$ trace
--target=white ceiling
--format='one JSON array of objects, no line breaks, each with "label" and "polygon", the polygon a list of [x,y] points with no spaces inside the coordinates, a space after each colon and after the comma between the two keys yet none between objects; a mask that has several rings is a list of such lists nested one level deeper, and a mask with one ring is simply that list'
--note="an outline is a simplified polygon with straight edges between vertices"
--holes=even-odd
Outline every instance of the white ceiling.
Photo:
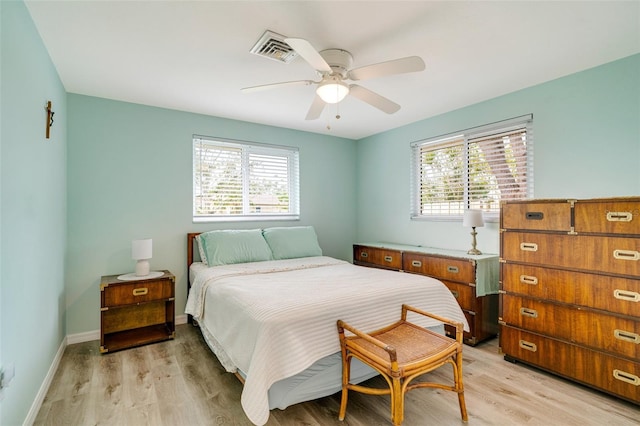
[{"label": "white ceiling", "polygon": [[[640,1],[263,1],[44,1],[26,0],[27,7],[68,92],[357,139],[547,81],[640,52]],[[336,106],[328,107],[319,121],[304,120],[314,95],[315,86],[295,86],[247,94],[239,92],[244,87],[293,80],[317,79],[316,73],[300,56],[288,65],[248,52],[267,29],[286,36],[307,39],[316,49],[339,48],[350,51],[354,58],[353,68],[412,55],[421,56],[427,65],[423,72],[384,77],[358,83],[402,105],[401,110],[390,116],[350,96],[339,105],[340,120],[335,120]]]}]

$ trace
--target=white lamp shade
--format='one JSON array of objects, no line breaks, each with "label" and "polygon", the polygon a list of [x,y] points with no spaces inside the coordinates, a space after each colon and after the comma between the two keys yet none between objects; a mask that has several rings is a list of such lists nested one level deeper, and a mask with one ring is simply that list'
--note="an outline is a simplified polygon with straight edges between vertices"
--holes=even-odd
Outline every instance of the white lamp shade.
[{"label": "white lamp shade", "polygon": [[319,97],[325,102],[331,104],[337,103],[341,101],[346,97],[349,92],[349,87],[345,83],[339,82],[333,82],[331,83],[326,83],[322,84],[317,88],[316,92]]},{"label": "white lamp shade", "polygon": [[483,218],[482,211],[477,209],[469,209],[464,211],[463,222],[463,227],[484,227],[484,222]]},{"label": "white lamp shade", "polygon": [[145,239],[141,240],[136,240],[132,241],[132,259],[136,260],[151,259],[152,257],[152,239]]}]

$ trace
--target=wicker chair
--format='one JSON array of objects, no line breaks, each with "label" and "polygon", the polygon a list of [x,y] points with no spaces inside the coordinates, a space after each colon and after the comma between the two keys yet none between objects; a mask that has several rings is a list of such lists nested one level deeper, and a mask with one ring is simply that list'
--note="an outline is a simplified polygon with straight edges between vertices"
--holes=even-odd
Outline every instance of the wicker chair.
[{"label": "wicker chair", "polygon": [[[402,425],[404,412],[404,394],[410,390],[417,388],[430,387],[457,392],[462,420],[468,420],[464,396],[462,369],[462,341],[463,325],[444,318],[403,304],[402,309],[401,320],[389,326],[368,334],[362,332],[340,320],[337,321],[342,357],[342,394],[339,419],[344,421],[349,390],[375,395],[391,394],[391,419],[394,425]],[[353,356],[378,371],[389,385],[389,389],[371,388],[350,383],[350,363]],[[407,321],[407,310],[433,318],[456,328],[456,340],[418,326]],[[447,364],[452,364],[454,384],[448,385],[431,382],[420,382],[410,384],[413,379]],[[345,329],[354,335],[345,336]]]}]

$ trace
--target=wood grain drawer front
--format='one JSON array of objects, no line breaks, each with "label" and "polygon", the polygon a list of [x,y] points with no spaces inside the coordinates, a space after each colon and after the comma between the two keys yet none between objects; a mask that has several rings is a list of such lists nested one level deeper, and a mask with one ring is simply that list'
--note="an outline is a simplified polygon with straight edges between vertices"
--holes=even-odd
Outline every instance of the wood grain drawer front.
[{"label": "wood grain drawer front", "polygon": [[557,372],[562,375],[574,378],[576,373],[575,364],[573,358],[574,346],[533,333],[507,326],[502,326],[500,332],[500,344],[502,352],[508,355],[531,364]]},{"label": "wood grain drawer front", "polygon": [[599,202],[577,202],[574,207],[575,221],[575,231],[579,233],[594,233],[617,234],[640,235],[640,201],[603,201]]},{"label": "wood grain drawer front", "polygon": [[572,324],[576,319],[572,310],[562,308],[531,299],[504,294],[502,304],[502,319],[506,324],[542,334],[567,340],[571,340],[572,336]]},{"label": "wood grain drawer front", "polygon": [[474,311],[476,310],[475,304],[476,300],[475,292],[475,288],[472,287],[466,284],[455,283],[449,281],[443,280],[443,282],[451,292],[456,299],[458,303],[463,310]]},{"label": "wood grain drawer front", "polygon": [[165,302],[152,302],[139,306],[133,305],[123,307],[119,309],[112,309],[103,312],[103,326],[102,330],[104,334],[112,333],[139,328],[142,326],[147,326],[159,324],[163,324],[167,321],[167,312]]},{"label": "wood grain drawer front", "polygon": [[526,203],[504,203],[501,207],[501,229],[526,230],[564,231],[569,232],[571,229],[571,203],[564,201],[556,201],[552,202]]},{"label": "wood grain drawer front", "polygon": [[364,246],[355,246],[354,253],[354,260],[359,262],[400,270],[402,267],[402,252],[395,250]]},{"label": "wood grain drawer front", "polygon": [[413,272],[434,277],[443,280],[451,281],[468,284],[472,284],[476,282],[475,269],[475,262],[472,260],[459,259],[437,256],[433,256],[417,253],[405,252],[403,256],[403,269],[408,272]]},{"label": "wood grain drawer front", "polygon": [[500,337],[501,349],[506,355],[555,372],[566,377],[571,378],[634,402],[640,402],[640,363],[628,360],[546,337],[507,326],[502,326]]},{"label": "wood grain drawer front", "polygon": [[640,280],[556,269],[548,269],[541,267],[510,263],[502,263],[502,289],[509,293],[514,293],[537,298],[550,299],[562,302],[640,318]]},{"label": "wood grain drawer front", "polygon": [[502,254],[504,260],[510,261],[594,271],[631,276],[640,276],[640,239],[619,237],[602,238],[594,236],[508,232],[502,232]]},{"label": "wood grain drawer front", "polygon": [[142,303],[157,300],[162,300],[174,297],[174,286],[172,281],[168,279],[152,280],[138,281],[134,283],[127,283],[110,285],[104,288],[103,293],[104,300],[103,307],[114,307]]},{"label": "wood grain drawer front", "polygon": [[575,295],[575,273],[562,270],[557,270],[521,264],[502,263],[502,289],[507,292],[520,294],[537,298],[552,299],[567,303],[574,303],[576,298]]},{"label": "wood grain drawer front", "polygon": [[640,403],[640,362],[623,359],[612,355],[608,355],[601,352],[588,350],[584,348],[576,347],[574,357],[577,368],[575,378],[580,381],[614,394],[636,403]]}]

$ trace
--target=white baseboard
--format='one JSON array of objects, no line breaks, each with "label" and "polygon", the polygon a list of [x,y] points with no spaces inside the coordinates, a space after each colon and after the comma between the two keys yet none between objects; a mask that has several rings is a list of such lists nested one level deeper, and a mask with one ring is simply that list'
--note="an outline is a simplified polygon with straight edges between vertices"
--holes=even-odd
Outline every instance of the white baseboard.
[{"label": "white baseboard", "polygon": [[22,426],[30,426],[34,423],[51,383],[60,363],[66,347],[67,345],[67,338],[64,338],[61,343],[52,363],[45,377],[25,419]]},{"label": "white baseboard", "polygon": [[[61,343],[59,348],[31,407],[25,420],[22,426],[31,426],[34,422],[41,407],[50,385],[57,370],[65,350],[66,346],[73,344],[96,340],[100,340],[100,330],[95,330],[87,332],[79,333],[66,336]],[[176,316],[175,321],[176,325],[187,324],[187,314]]]}]

